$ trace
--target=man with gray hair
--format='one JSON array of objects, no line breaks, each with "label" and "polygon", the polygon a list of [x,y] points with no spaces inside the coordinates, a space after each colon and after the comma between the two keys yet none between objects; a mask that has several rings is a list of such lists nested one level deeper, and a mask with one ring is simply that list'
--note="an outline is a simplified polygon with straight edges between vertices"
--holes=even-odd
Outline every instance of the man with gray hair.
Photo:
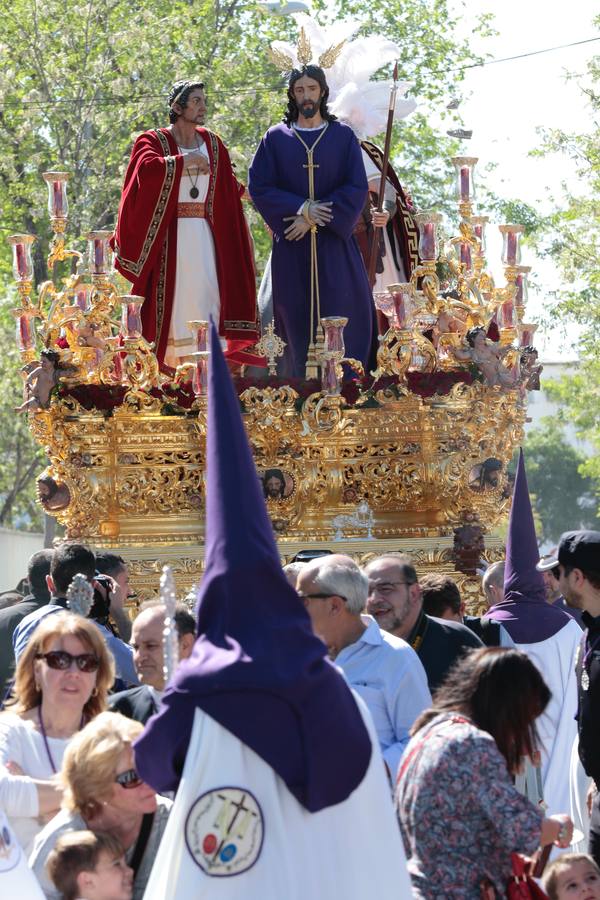
[{"label": "man with gray hair", "polygon": [[504,597],[504,583],[505,561],[504,560],[491,564],[486,570],[482,579],[482,589],[487,603],[488,609],[502,601]]},{"label": "man with gray hair", "polygon": [[349,684],[364,700],[372,716],[386,766],[394,782],[400,758],[409,740],[409,730],[419,714],[432,704],[425,671],[417,655],[405,641],[381,630],[373,618],[363,614],[367,601],[368,581],[365,575],[350,557],[336,554],[314,560],[304,566],[298,577],[297,588],[311,619],[313,629],[327,646],[329,655],[343,671]]}]

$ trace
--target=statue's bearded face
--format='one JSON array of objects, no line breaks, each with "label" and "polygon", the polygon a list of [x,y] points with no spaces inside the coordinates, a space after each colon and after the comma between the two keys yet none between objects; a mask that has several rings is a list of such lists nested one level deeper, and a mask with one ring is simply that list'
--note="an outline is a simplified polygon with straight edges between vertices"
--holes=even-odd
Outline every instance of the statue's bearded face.
[{"label": "statue's bearded face", "polygon": [[303,76],[294,83],[292,89],[292,93],[299,112],[303,117],[309,119],[315,116],[319,109],[323,91],[318,81],[307,76]]}]

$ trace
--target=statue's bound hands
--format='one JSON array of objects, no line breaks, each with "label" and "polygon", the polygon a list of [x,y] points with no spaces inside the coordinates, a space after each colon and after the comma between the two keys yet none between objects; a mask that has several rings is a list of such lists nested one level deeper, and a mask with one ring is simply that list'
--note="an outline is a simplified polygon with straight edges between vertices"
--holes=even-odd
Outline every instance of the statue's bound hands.
[{"label": "statue's bound hands", "polygon": [[286,240],[298,240],[302,239],[312,226],[302,215],[299,215],[285,220],[283,221],[291,221],[292,224],[285,229],[284,233]]},{"label": "statue's bound hands", "polygon": [[307,213],[307,218],[313,223],[322,226],[327,225],[333,217],[333,214],[331,208],[333,203],[329,202],[309,201]]}]

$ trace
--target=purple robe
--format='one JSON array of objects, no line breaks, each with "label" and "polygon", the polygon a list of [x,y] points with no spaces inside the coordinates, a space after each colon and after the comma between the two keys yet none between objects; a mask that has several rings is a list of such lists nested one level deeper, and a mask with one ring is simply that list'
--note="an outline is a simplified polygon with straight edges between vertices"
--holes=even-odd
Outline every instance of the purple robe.
[{"label": "purple robe", "polygon": [[[321,316],[346,316],[349,320],[344,332],[346,356],[360,360],[366,366],[370,364],[375,326],[374,306],[366,272],[353,232],[367,197],[368,185],[359,144],[352,130],[347,126],[336,121],[330,122],[314,153],[315,200],[332,202],[333,217],[328,226],[318,228],[317,245]],[[283,220],[296,215],[309,194],[306,150],[292,129],[282,123],[269,129],[261,142],[250,167],[248,188],[255,205],[273,233],[272,282],[275,329],[287,346],[280,369],[281,374],[291,377],[304,377],[310,327],[310,233],[298,241],[285,240],[284,231],[290,223]],[[311,147],[322,133],[321,129],[300,131],[304,143]]]}]

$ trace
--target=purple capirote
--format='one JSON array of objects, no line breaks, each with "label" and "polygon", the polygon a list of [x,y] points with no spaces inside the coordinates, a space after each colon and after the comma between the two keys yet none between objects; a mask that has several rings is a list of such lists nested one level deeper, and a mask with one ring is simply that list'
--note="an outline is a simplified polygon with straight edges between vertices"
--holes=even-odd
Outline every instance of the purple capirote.
[{"label": "purple capirote", "polygon": [[539,558],[539,552],[525,469],[524,456],[521,448],[519,457],[511,507],[506,548],[506,561],[504,581],[504,600],[490,608],[486,616],[504,626],[515,643],[526,644],[541,642],[553,636],[572,620],[567,613],[547,602],[542,574],[535,569]]},{"label": "purple capirote", "polygon": [[135,745],[136,766],[143,779],[160,792],[176,789],[182,773],[196,708],[200,708],[257,753],[281,777],[292,794],[311,813],[341,802],[359,785],[367,771],[372,751],[371,741],[354,697],[342,676],[326,656],[326,647],[313,633],[305,607],[285,578],[235,393],[215,328],[211,323],[209,393],[206,458],[207,462],[205,571],[198,597],[198,635],[191,657],[180,664],[165,693],[160,711],[152,717]]}]

